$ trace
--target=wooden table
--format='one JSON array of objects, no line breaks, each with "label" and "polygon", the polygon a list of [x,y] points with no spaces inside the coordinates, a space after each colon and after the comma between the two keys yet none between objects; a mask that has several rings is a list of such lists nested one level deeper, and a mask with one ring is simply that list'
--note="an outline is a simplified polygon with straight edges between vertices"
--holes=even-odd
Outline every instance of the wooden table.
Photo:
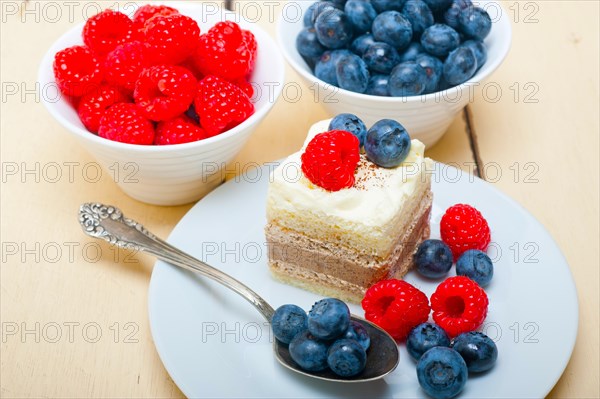
[{"label": "wooden table", "polygon": [[[27,397],[177,397],[183,396],[163,367],[153,345],[147,318],[147,290],[153,259],[143,256],[128,257],[104,244],[91,243],[82,234],[76,220],[77,207],[85,200],[116,204],[164,238],[191,206],[159,207],[142,204],[123,195],[106,172],[95,178],[96,164],[44,109],[35,89],[38,64],[49,45],[87,12],[95,10],[86,3],[29,2],[24,11],[22,1],[1,1],[1,155],[2,159],[1,226],[2,255],[0,316],[2,325],[0,397],[6,398]],[[503,4],[513,21],[513,47],[507,59],[490,81],[502,94],[476,92],[476,98],[456,120],[439,144],[427,151],[429,156],[440,162],[455,163],[467,171],[475,161],[482,176],[527,208],[552,233],[568,260],[579,292],[580,314],[578,341],[569,365],[550,397],[599,397],[599,270],[599,80],[599,5],[598,1],[507,1]],[[237,158],[240,163],[276,160],[298,149],[309,125],[327,116],[309,94],[294,104],[280,100]],[[274,34],[274,23],[265,12],[259,23]],[[300,81],[288,67],[287,80]]]}]

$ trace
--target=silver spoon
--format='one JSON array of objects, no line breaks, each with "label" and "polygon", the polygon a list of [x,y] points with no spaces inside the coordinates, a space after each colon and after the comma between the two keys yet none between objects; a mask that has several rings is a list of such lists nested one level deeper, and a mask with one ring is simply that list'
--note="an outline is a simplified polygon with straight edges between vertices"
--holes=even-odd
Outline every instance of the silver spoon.
[{"label": "silver spoon", "polygon": [[[85,203],[80,206],[79,215],[79,221],[85,233],[91,237],[103,239],[111,244],[124,248],[147,252],[166,262],[197,273],[213,280],[236,292],[249,302],[270,322],[274,312],[273,308],[261,297],[251,289],[239,281],[225,273],[185,253],[157,237],[135,221],[126,218],[117,207],[96,203]],[[353,315],[352,319],[362,324],[367,330],[370,336],[371,342],[368,352],[366,368],[359,375],[349,378],[340,377],[328,369],[320,372],[308,372],[302,369],[294,362],[289,353],[288,346],[274,339],[273,348],[277,360],[284,366],[301,374],[323,380],[346,382],[363,382],[377,380],[392,372],[396,367],[399,361],[399,353],[397,345],[393,338],[386,332],[372,323]]]}]

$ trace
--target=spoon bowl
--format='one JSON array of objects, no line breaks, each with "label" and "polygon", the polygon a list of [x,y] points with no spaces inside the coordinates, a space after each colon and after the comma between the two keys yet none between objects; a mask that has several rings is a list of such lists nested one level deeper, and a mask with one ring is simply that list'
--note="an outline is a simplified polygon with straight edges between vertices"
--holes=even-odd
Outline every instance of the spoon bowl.
[{"label": "spoon bowl", "polygon": [[282,365],[291,370],[307,376],[323,380],[349,382],[365,382],[377,380],[392,372],[396,367],[399,361],[399,353],[397,344],[389,334],[374,324],[352,314],[351,319],[362,324],[366,329],[370,338],[370,345],[367,351],[367,362],[364,370],[356,376],[345,378],[337,375],[330,369],[317,372],[309,372],[301,368],[291,357],[289,351],[288,346],[275,339],[274,342],[274,349],[276,358]]},{"label": "spoon bowl", "polygon": [[[157,237],[136,221],[126,218],[120,210],[113,206],[96,203],[85,203],[80,206],[79,215],[79,222],[85,234],[95,238],[99,238],[119,247],[149,253],[166,262],[209,278],[229,288],[250,302],[263,316],[270,324],[274,311],[273,307],[254,291],[235,278],[205,263],[178,249]],[[370,322],[353,315],[352,319],[362,324],[369,334],[371,343],[367,353],[367,363],[365,369],[357,375],[349,378],[338,376],[329,369],[319,372],[310,372],[302,369],[291,357],[287,346],[274,338],[273,349],[276,358],[284,367],[304,375],[322,380],[344,382],[364,382],[377,380],[391,373],[399,363],[399,353],[397,345],[393,338],[381,328]]]}]

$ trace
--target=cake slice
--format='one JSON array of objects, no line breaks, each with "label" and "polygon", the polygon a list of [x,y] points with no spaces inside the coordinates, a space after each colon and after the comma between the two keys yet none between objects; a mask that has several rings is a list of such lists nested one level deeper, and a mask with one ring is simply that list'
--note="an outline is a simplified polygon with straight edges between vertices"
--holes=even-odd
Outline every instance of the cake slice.
[{"label": "cake slice", "polygon": [[356,303],[361,301],[367,288],[383,278],[402,278],[412,265],[412,256],[420,242],[430,236],[429,222],[432,203],[431,183],[429,173],[433,168],[432,160],[424,157],[424,144],[412,139],[410,152],[404,161],[396,168],[381,168],[361,154],[354,177],[355,181],[351,187],[336,191],[328,191],[312,183],[302,172],[301,156],[306,146],[314,136],[328,130],[329,120],[316,123],[310,130],[302,150],[290,156],[272,173],[268,191],[266,237],[269,250],[269,266],[273,276],[280,281],[328,296]]}]

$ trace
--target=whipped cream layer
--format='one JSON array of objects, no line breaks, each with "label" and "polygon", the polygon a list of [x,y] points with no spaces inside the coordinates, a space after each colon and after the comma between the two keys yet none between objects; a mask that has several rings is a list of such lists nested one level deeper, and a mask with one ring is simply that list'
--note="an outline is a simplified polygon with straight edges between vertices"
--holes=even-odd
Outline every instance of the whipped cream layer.
[{"label": "whipped cream layer", "polygon": [[317,123],[311,127],[302,150],[289,156],[279,167],[272,172],[267,199],[267,217],[270,223],[276,223],[285,228],[300,232],[306,235],[355,249],[360,252],[382,257],[387,256],[391,250],[395,240],[411,223],[420,202],[426,195],[430,187],[430,174],[433,169],[433,161],[424,157],[425,145],[417,140],[412,140],[411,149],[405,161],[396,168],[381,168],[369,161],[362,154],[355,176],[355,183],[352,187],[335,192],[331,192],[313,184],[301,172],[301,156],[306,146],[316,134],[327,131],[330,120],[325,120]]}]

